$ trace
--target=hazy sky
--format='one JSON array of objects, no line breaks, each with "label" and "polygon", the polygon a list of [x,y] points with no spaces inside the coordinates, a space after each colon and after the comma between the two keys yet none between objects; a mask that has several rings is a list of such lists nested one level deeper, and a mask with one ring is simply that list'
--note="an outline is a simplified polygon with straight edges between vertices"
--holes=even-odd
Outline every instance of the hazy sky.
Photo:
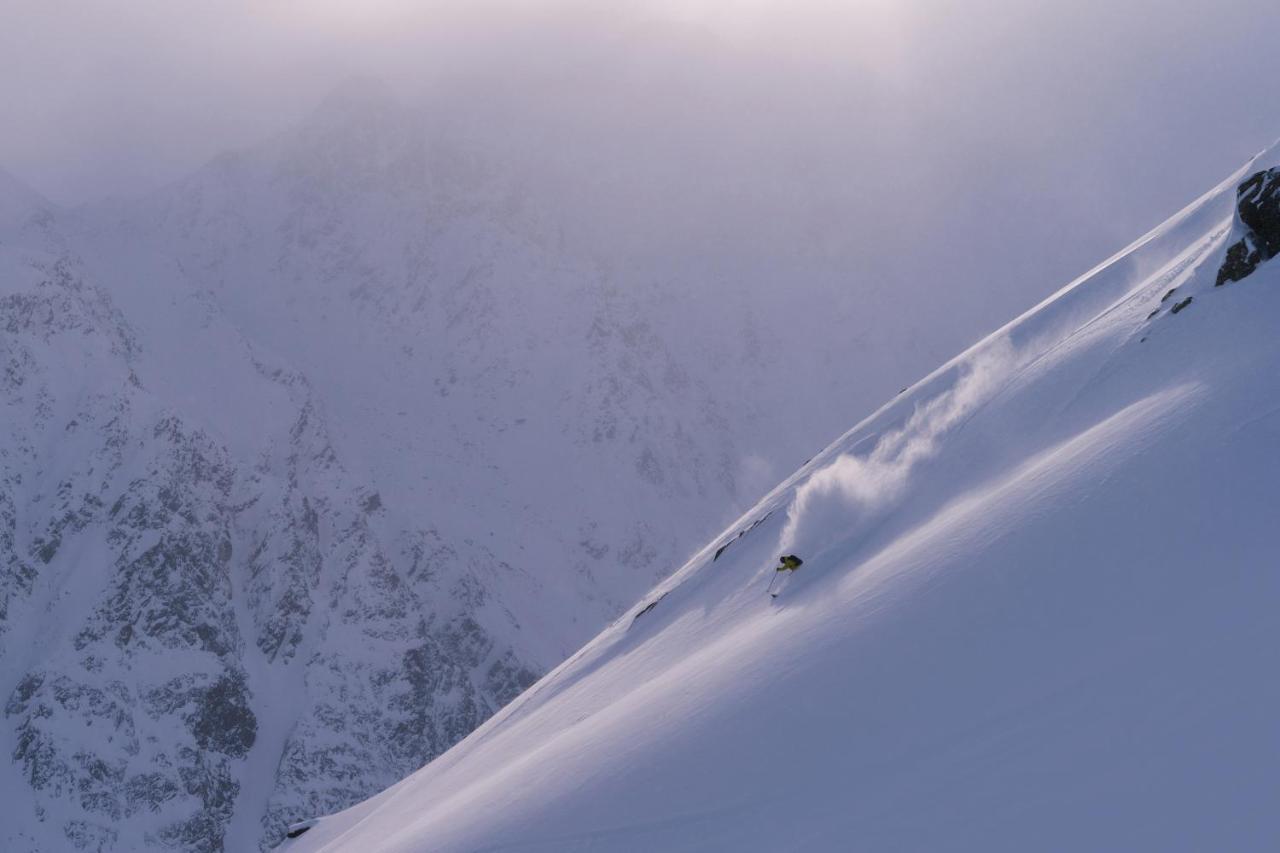
[{"label": "hazy sky", "polygon": [[[606,76],[643,63],[660,69],[663,49],[673,52],[671,74],[687,74],[687,85],[734,101],[744,81],[716,78],[722,72],[754,76],[766,105],[784,102],[813,108],[806,131],[892,133],[906,125],[919,132],[917,156],[972,162],[989,145],[1018,161],[1070,159],[1106,198],[1111,176],[1126,169],[1194,171],[1173,196],[1178,199],[1280,132],[1280,111],[1267,115],[1265,86],[1280,63],[1268,37],[1280,22],[1280,7],[1265,0],[1225,0],[1214,4],[1141,0],[850,0],[666,0],[471,2],[456,0],[5,0],[5,25],[0,31],[0,112],[7,130],[0,137],[0,162],[61,202],[130,190],[179,175],[226,147],[247,144],[295,120],[332,86],[353,73],[372,73],[402,85],[435,84],[462,76],[508,77],[507,86],[533,76]],[[720,119],[752,127],[763,118],[742,102],[725,104]]]},{"label": "hazy sky", "polygon": [[3,0],[6,14],[0,33],[0,165],[62,204],[148,190],[183,175],[223,149],[254,144],[302,119],[331,88],[355,74],[380,76],[409,99],[421,99],[439,123],[468,120],[503,138],[557,152],[563,168],[591,175],[632,171],[652,178],[652,203],[703,221],[728,216],[724,240],[734,240],[733,217],[767,219],[814,233],[814,242],[888,276],[952,276],[964,287],[992,276],[1026,291],[1024,306],[1163,219],[1280,135],[1280,108],[1268,106],[1280,63],[1272,35],[1280,30],[1280,7],[1271,0],[1224,0],[1215,4],[1145,0],[661,0],[626,2],[412,2],[408,0]]}]

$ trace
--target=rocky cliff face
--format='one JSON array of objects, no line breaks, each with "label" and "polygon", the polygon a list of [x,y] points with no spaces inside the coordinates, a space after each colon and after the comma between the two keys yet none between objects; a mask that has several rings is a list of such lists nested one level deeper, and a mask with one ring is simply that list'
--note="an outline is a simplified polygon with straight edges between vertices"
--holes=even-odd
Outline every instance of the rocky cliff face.
[{"label": "rocky cliff face", "polygon": [[261,378],[293,406],[291,423],[258,460],[240,460],[216,437],[157,400],[135,368],[141,348],[122,314],[64,257],[33,271],[34,283],[0,299],[6,431],[0,504],[5,700],[3,708],[15,779],[29,787],[6,823],[5,849],[237,849],[277,834],[283,823],[309,811],[335,808],[373,790],[370,773],[385,780],[415,768],[460,738],[531,682],[537,672],[513,651],[506,614],[491,619],[492,597],[477,569],[504,570],[481,548],[449,545],[428,527],[389,540],[378,530],[379,496],[354,481],[334,452],[306,382],[295,374],[263,370]]}]

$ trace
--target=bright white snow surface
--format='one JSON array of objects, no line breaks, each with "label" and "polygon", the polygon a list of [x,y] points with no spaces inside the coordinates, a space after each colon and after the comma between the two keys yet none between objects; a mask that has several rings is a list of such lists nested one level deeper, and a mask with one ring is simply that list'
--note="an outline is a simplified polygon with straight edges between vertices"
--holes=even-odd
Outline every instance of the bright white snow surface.
[{"label": "bright white snow surface", "polygon": [[[1280,333],[1280,261],[1241,281],[1215,289],[1214,276],[1233,230],[1234,187],[1243,176],[1278,159],[1268,153],[1144,239],[901,395],[813,460],[611,627],[452,750],[387,792],[319,824],[280,850],[379,853],[469,851],[1246,851],[1280,848]],[[779,555],[793,551],[806,561],[774,601],[766,593]],[[1169,308],[1188,295],[1195,301],[1175,316]]]}]

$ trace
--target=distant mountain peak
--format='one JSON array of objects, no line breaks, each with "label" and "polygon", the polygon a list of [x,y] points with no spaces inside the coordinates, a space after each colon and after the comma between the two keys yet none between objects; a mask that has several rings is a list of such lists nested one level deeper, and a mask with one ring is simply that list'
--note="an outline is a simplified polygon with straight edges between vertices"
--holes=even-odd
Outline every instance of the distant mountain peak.
[{"label": "distant mountain peak", "polygon": [[411,171],[420,170],[424,145],[419,117],[398,98],[389,85],[376,77],[351,77],[330,92],[294,130],[277,139],[277,157],[290,171],[351,188],[403,185],[415,181]]},{"label": "distant mountain peak", "polygon": [[374,75],[352,75],[334,87],[324,98],[318,107],[319,111],[338,110],[376,106],[385,108],[400,104],[399,99],[391,86],[383,79]]},{"label": "distant mountain peak", "polygon": [[385,123],[389,120],[402,120],[407,114],[405,107],[390,85],[379,77],[359,75],[348,78],[334,88],[322,98],[301,127],[303,131],[326,127],[334,128]]}]

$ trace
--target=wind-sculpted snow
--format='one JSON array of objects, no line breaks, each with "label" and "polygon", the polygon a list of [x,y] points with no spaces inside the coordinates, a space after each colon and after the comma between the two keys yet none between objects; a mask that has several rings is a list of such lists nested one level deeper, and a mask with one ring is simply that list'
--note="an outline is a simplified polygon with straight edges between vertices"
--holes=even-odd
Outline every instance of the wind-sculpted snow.
[{"label": "wind-sculpted snow", "polygon": [[[1280,587],[1275,561],[1275,507],[1280,505],[1280,337],[1280,270],[1263,263],[1237,286],[1217,287],[1217,271],[1248,224],[1234,215],[1242,176],[1276,165],[1270,151],[1152,233],[901,394],[809,462],[590,643],[444,756],[368,802],[318,821],[278,849],[287,853],[521,851],[732,851],[927,850],[931,851],[1272,850],[1279,835],[1280,760],[1276,730],[1280,685],[1273,677]],[[803,558],[775,600],[766,593],[782,553]]]}]

